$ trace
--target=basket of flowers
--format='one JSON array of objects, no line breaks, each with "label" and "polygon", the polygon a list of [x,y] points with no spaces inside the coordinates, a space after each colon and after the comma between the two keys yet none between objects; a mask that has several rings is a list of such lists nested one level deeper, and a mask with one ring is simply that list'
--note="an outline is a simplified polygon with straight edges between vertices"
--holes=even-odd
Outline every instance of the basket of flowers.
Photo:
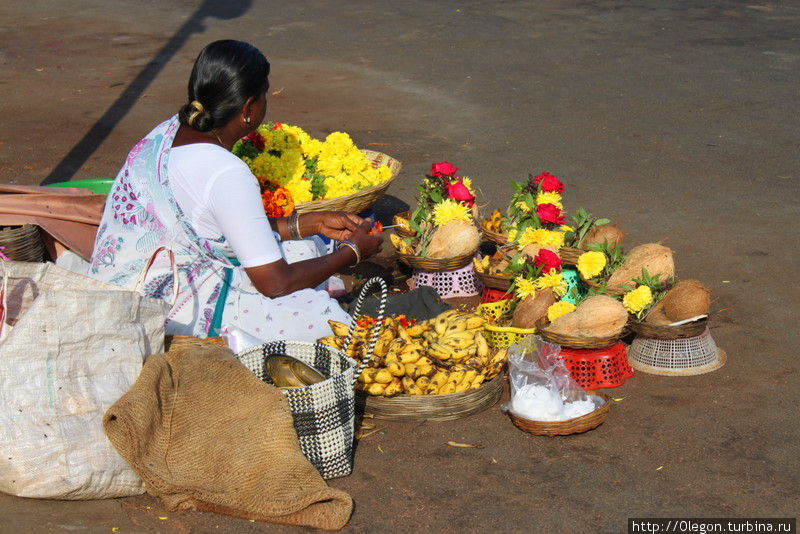
[{"label": "basket of flowers", "polygon": [[433,271],[449,271],[459,269],[469,264],[480,244],[480,235],[475,222],[476,209],[474,193],[470,178],[456,175],[458,169],[447,162],[433,163],[431,171],[423,180],[419,187],[418,204],[408,219],[396,215],[395,223],[400,225],[400,232],[390,235],[391,242],[397,251],[400,261],[415,269]]},{"label": "basket of flowers", "polygon": [[630,313],[629,328],[640,337],[671,340],[696,337],[704,333],[708,324],[710,305],[710,290],[700,282],[695,280],[682,280],[676,283],[670,282],[660,282],[658,276],[651,276],[645,271],[642,277],[635,281],[637,286],[624,295],[623,302]]},{"label": "basket of flowers", "polygon": [[279,197],[274,203],[273,212],[288,216],[294,211],[301,212],[336,210],[358,213],[368,208],[381,198],[401,169],[401,163],[388,155],[370,150],[359,150],[348,135],[342,132],[333,132],[323,141],[313,138],[297,126],[277,122],[264,124],[234,145],[233,152],[248,165],[261,184],[263,192],[270,191],[273,197],[278,191]]}]

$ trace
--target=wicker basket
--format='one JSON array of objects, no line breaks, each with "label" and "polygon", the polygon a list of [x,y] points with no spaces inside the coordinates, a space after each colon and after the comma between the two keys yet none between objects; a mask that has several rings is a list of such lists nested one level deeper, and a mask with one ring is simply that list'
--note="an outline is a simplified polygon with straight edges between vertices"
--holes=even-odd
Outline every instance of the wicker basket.
[{"label": "wicker basket", "polygon": [[392,182],[398,175],[402,166],[400,162],[385,154],[369,150],[362,150],[374,169],[384,164],[389,168],[392,174],[390,179],[382,183],[337,198],[316,200],[298,204],[294,207],[298,213],[303,213],[315,211],[343,211],[351,213],[359,213],[369,208],[381,198]]},{"label": "wicker basket", "polygon": [[0,228],[0,246],[5,247],[1,250],[8,258],[14,261],[39,262],[45,261],[45,247],[40,232],[39,227],[35,225],[28,224],[20,226],[12,226]]},{"label": "wicker basket", "polygon": [[386,397],[369,395],[362,391],[356,392],[358,406],[363,406],[364,412],[370,414],[379,419],[402,421],[441,421],[458,419],[484,411],[495,404],[499,399],[502,393],[504,381],[504,376],[501,372],[490,381],[485,383],[479,389],[471,389],[463,392],[440,395],[416,395],[402,394],[391,397]]},{"label": "wicker basket", "polygon": [[625,328],[616,336],[588,338],[559,334],[546,330],[549,325],[545,317],[537,323],[538,333],[545,341],[567,347],[582,349],[596,349],[608,347],[616,343],[626,332]]},{"label": "wicker basket", "polygon": [[580,248],[568,247],[561,247],[559,250],[559,255],[563,264],[570,265],[577,265],[578,259],[586,250]]},{"label": "wicker basket", "polygon": [[414,269],[433,271],[443,271],[460,269],[470,263],[476,252],[450,258],[439,259],[427,258],[417,256],[397,253],[399,260]]},{"label": "wicker basket", "polygon": [[500,233],[485,229],[486,228],[481,227],[483,235],[487,240],[499,245],[503,245],[508,242],[508,238],[507,234]]},{"label": "wicker basket", "polygon": [[708,318],[682,325],[674,326],[662,326],[632,319],[628,323],[629,329],[641,337],[668,340],[688,338],[699,336],[706,330],[708,322]]},{"label": "wicker basket", "polygon": [[546,422],[542,421],[535,421],[522,418],[510,412],[508,414],[514,425],[521,430],[530,434],[548,436],[568,435],[586,432],[595,428],[602,424],[607,418],[610,407],[610,400],[608,396],[604,394],[598,395],[606,401],[603,405],[592,412],[583,416],[563,421]]},{"label": "wicker basket", "polygon": [[476,274],[483,283],[485,287],[506,291],[508,290],[513,282],[513,278],[497,275],[483,273],[476,271]]}]

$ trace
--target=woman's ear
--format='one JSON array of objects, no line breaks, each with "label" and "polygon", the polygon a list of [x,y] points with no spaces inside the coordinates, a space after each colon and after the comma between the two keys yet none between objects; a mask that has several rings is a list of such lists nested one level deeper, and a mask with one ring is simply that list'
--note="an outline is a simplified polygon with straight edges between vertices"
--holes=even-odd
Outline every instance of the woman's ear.
[{"label": "woman's ear", "polygon": [[254,113],[253,109],[256,101],[253,97],[248,97],[242,107],[242,115],[244,122],[250,124],[252,120]]}]

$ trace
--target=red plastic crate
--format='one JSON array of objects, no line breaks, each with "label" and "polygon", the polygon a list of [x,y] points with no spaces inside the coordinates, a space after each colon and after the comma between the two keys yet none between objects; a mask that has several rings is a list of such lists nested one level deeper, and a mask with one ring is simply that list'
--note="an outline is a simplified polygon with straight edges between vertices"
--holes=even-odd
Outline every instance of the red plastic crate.
[{"label": "red plastic crate", "polygon": [[582,387],[587,390],[617,387],[625,383],[628,378],[632,377],[635,371],[628,363],[625,344],[619,341],[612,346],[600,349],[577,349],[565,347],[561,347],[560,357],[570,371],[574,380]]}]

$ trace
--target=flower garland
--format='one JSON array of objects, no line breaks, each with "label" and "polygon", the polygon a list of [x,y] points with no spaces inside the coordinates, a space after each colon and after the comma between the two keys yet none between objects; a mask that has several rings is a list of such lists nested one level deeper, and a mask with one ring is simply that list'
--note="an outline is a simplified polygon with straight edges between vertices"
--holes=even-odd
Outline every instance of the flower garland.
[{"label": "flower garland", "polygon": [[341,132],[333,132],[323,141],[314,139],[298,126],[276,122],[261,125],[258,129],[236,143],[233,148],[233,153],[242,159],[259,179],[264,190],[268,182],[286,190],[294,203],[302,203],[314,200],[336,198],[385,182],[391,178],[391,170],[384,165],[374,169],[367,158],[354,144],[348,134]]}]

